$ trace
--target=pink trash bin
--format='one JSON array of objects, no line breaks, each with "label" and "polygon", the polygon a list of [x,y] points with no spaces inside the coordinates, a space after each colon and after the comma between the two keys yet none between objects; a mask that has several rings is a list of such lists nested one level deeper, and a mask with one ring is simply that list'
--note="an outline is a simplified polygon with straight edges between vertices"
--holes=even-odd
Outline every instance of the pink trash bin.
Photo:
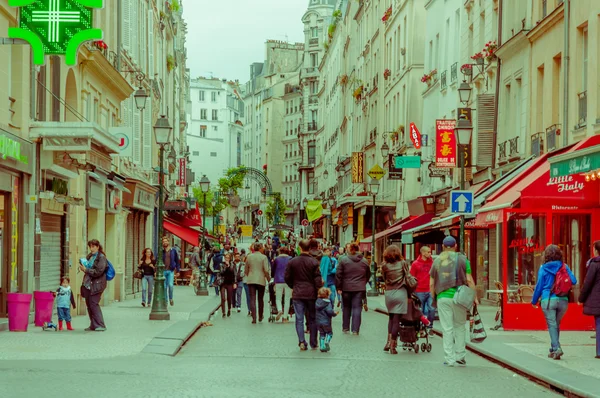
[{"label": "pink trash bin", "polygon": [[45,322],[49,322],[52,320],[52,316],[54,300],[54,296],[52,292],[34,291],[35,307],[35,326],[41,327]]},{"label": "pink trash bin", "polygon": [[32,294],[24,293],[7,293],[9,331],[18,332],[26,332],[28,327],[30,307],[32,298]]}]

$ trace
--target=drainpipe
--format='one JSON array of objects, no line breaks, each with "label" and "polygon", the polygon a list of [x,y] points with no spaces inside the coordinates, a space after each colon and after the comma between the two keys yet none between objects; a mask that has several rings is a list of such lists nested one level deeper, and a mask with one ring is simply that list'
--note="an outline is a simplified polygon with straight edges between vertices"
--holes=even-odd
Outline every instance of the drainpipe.
[{"label": "drainpipe", "polygon": [[117,28],[117,71],[121,72],[122,40],[122,0],[117,0],[117,21],[119,21]]},{"label": "drainpipe", "polygon": [[[493,137],[492,165],[491,168],[493,170],[496,165],[496,155],[497,135],[498,131],[499,99],[499,91],[501,79],[501,59],[497,58],[496,82],[495,91],[494,128],[495,133]],[[502,46],[502,32],[503,10],[504,1],[500,1],[499,5],[498,14],[498,47]]]},{"label": "drainpipe", "polygon": [[568,124],[569,84],[569,52],[570,44],[569,40],[570,18],[570,0],[564,0],[564,51],[563,55],[564,69],[564,92],[563,115],[563,124],[562,128],[563,140],[563,147],[568,146],[568,133],[569,129]]}]

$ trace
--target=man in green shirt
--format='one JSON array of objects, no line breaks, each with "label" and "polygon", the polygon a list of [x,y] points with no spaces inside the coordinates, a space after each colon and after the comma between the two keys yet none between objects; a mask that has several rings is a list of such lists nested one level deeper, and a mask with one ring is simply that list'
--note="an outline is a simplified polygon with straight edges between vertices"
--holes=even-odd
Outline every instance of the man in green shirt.
[{"label": "man in green shirt", "polygon": [[[455,238],[448,235],[443,241],[443,251],[433,264],[430,274],[430,290],[431,296],[436,298],[439,318],[443,334],[443,343],[445,355],[445,365],[452,366],[456,364],[466,366],[466,329],[467,311],[464,307],[454,303],[454,296],[459,286],[466,285],[475,290],[475,285],[471,273],[470,261],[462,253],[456,253],[457,245]],[[477,305],[477,297],[474,301]]]}]

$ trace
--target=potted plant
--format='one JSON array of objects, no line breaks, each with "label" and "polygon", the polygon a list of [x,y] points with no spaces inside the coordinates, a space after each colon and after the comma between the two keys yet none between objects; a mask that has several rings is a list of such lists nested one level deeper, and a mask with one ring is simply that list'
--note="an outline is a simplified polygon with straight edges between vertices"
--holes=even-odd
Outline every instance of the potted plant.
[{"label": "potted plant", "polygon": [[180,5],[178,0],[172,0],[170,5],[170,9],[174,12],[178,12],[180,9]]},{"label": "potted plant", "polygon": [[386,68],[383,75],[385,80],[386,80],[391,76],[391,72],[390,69]]},{"label": "potted plant", "polygon": [[167,65],[167,69],[169,72],[173,70],[176,66],[175,57],[174,59],[173,55],[167,55],[166,63]]},{"label": "potted plant", "polygon": [[470,64],[463,64],[460,69],[461,73],[466,76],[471,76],[472,74],[472,65]]},{"label": "potted plant", "polygon": [[340,76],[340,85],[345,86],[348,82],[348,76],[345,74],[344,74]]},{"label": "potted plant", "polygon": [[495,53],[498,47],[496,41],[489,41],[485,46],[483,50],[483,51],[485,58],[488,62],[488,63],[495,59],[496,57]]},{"label": "potted plant", "polygon": [[365,86],[361,85],[355,89],[353,93],[353,97],[355,98],[356,102],[360,101],[362,98],[362,94],[364,87]]},{"label": "potted plant", "polygon": [[477,62],[476,63],[480,65],[484,63],[484,56],[482,52],[479,52],[470,57]]},{"label": "potted plant", "polygon": [[332,39],[336,29],[336,25],[334,24],[330,24],[328,28],[328,36],[331,41]]},{"label": "potted plant", "polygon": [[390,6],[385,12],[382,18],[382,20],[385,24],[388,21],[392,14],[392,6]]},{"label": "potted plant", "polygon": [[108,45],[102,40],[97,40],[99,41],[94,41],[93,44],[95,47],[101,50],[105,50],[108,49]]},{"label": "potted plant", "polygon": [[264,173],[266,174],[267,172],[267,164],[264,164],[262,168]]}]

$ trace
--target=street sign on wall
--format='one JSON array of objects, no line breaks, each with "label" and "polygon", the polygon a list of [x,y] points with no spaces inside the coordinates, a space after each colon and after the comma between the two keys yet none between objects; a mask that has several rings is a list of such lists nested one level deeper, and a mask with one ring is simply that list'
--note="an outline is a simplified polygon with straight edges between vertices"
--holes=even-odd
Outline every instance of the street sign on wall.
[{"label": "street sign on wall", "polygon": [[450,194],[451,208],[451,212],[455,214],[473,214],[473,209],[474,195],[472,191],[451,191]]},{"label": "street sign on wall", "polygon": [[399,169],[395,167],[395,155],[393,154],[389,154],[388,157],[388,179],[391,180],[401,180],[403,176],[403,169]]},{"label": "street sign on wall", "polygon": [[386,173],[384,169],[383,169],[377,164],[375,164],[370,170],[368,173],[368,175],[372,178],[379,180],[383,178],[385,174]]},{"label": "street sign on wall", "polygon": [[86,41],[99,40],[103,38],[102,30],[93,28],[93,8],[99,9],[103,7],[103,0],[38,0],[34,1],[20,0],[9,0],[9,5],[13,7],[19,7],[19,27],[9,27],[8,32],[9,38],[25,40],[30,44],[33,52],[34,64],[39,65],[44,64],[45,55],[49,54],[56,55],[66,55],[66,65],[75,65],[79,46]]},{"label": "street sign on wall", "polygon": [[419,169],[421,166],[421,156],[414,156],[402,155],[395,157],[395,167],[399,169]]},{"label": "street sign on wall", "polygon": [[436,120],[436,155],[435,159],[436,167],[456,167],[456,148],[457,148],[454,130],[456,122],[455,120]]}]

